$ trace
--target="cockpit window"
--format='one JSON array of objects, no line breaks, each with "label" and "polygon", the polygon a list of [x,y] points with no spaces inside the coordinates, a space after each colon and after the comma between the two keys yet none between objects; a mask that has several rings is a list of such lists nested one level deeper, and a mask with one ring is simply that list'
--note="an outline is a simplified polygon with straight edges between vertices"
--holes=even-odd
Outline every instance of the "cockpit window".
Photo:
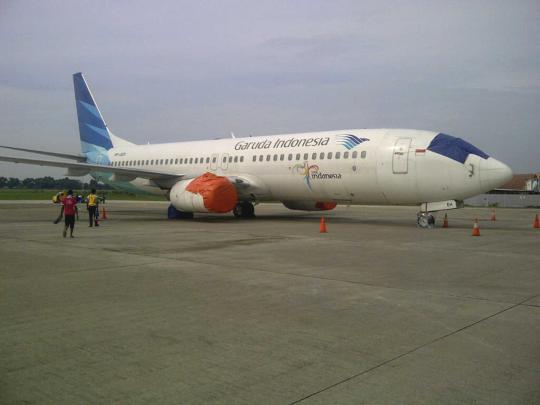
[{"label": "cockpit window", "polygon": [[431,151],[457,161],[461,163],[465,162],[469,154],[474,154],[484,159],[490,158],[488,155],[476,147],[460,138],[458,138],[442,133],[440,133],[434,137],[427,149]]}]

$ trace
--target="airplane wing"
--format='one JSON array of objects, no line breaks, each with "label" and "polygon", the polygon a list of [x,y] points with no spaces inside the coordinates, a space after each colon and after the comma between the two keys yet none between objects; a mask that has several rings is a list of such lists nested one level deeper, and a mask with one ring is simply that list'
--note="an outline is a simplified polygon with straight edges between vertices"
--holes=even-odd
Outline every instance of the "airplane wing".
[{"label": "airplane wing", "polygon": [[8,149],[12,150],[28,152],[45,155],[62,158],[75,160],[79,162],[85,162],[87,157],[80,155],[66,154],[62,153],[45,151],[32,149],[22,148],[7,146],[0,145],[0,148]]},{"label": "airplane wing", "polygon": [[185,175],[177,174],[167,173],[150,170],[132,168],[116,167],[93,164],[73,162],[65,162],[34,159],[14,157],[0,156],[0,161],[53,167],[68,168],[68,175],[75,176],[84,176],[91,172],[104,173],[113,173],[113,181],[130,181],[136,178],[144,178],[152,181],[162,188],[166,189],[171,187]]}]

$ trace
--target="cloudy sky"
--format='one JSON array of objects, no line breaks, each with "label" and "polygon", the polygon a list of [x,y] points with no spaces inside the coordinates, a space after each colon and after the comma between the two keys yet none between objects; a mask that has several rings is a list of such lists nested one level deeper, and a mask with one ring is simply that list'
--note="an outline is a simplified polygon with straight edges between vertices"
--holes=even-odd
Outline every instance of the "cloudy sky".
[{"label": "cloudy sky", "polygon": [[[0,0],[0,144],[79,153],[79,144],[71,74],[83,70],[111,131],[136,143],[175,141],[227,137],[230,131],[241,136],[335,129],[391,127],[438,130],[462,137],[509,165],[517,172],[540,171],[540,1],[367,1],[275,1],[20,1]],[[0,175],[20,177],[48,175],[61,176],[64,171],[0,163]]]}]

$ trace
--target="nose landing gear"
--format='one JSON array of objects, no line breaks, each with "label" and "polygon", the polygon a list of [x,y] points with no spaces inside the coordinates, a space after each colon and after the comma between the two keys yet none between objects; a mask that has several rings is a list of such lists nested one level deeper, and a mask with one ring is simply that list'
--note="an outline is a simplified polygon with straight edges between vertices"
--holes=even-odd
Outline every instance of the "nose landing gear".
[{"label": "nose landing gear", "polygon": [[417,223],[420,228],[426,229],[430,229],[434,227],[435,223],[435,218],[431,213],[427,212],[418,212],[417,215]]}]

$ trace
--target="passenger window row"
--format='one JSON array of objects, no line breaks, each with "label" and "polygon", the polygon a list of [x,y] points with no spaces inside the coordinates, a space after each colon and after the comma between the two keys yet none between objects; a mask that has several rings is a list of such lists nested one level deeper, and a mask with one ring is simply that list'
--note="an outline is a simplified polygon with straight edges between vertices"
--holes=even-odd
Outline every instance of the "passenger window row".
[{"label": "passenger window row", "polygon": [[[114,161],[109,164],[116,167],[154,166],[193,164],[208,164],[217,162],[217,156],[212,157],[188,158],[153,159],[120,161]],[[252,162],[289,161],[298,161],[302,160],[307,161],[310,157],[309,153],[299,154],[288,153],[290,154],[281,154],[253,155]],[[352,159],[358,159],[358,151],[348,152],[339,152],[322,152],[318,153],[314,152],[311,155],[311,160]],[[240,163],[244,162],[244,156],[228,156],[226,155],[222,157],[222,163]],[[360,158],[365,159],[367,155],[367,151],[360,151]]]},{"label": "passenger window row", "polygon": [[[258,161],[260,162],[267,161],[265,162],[276,161],[294,161],[294,160],[298,161],[302,160],[307,161],[310,155],[309,153],[304,153],[303,155],[299,153],[293,154],[291,153],[286,156],[285,154],[263,155],[253,155],[252,160],[254,162]],[[315,152],[311,154],[311,160],[338,159],[358,159],[358,151],[354,151],[351,153],[347,151],[342,153],[338,151],[339,152],[323,152],[317,153]],[[365,159],[367,155],[367,151],[361,151],[360,156],[363,159]]]},{"label": "passenger window row", "polygon": [[[217,156],[211,157],[213,158],[207,157],[194,158],[192,157],[188,158],[162,159],[132,160],[126,161],[114,161],[110,164],[113,166],[120,167],[147,166],[160,166],[167,165],[200,164],[209,164],[211,160],[213,164],[217,162]],[[244,156],[230,156],[228,158],[223,156],[223,162],[226,162],[227,158],[229,163],[233,163],[244,162]]]}]

